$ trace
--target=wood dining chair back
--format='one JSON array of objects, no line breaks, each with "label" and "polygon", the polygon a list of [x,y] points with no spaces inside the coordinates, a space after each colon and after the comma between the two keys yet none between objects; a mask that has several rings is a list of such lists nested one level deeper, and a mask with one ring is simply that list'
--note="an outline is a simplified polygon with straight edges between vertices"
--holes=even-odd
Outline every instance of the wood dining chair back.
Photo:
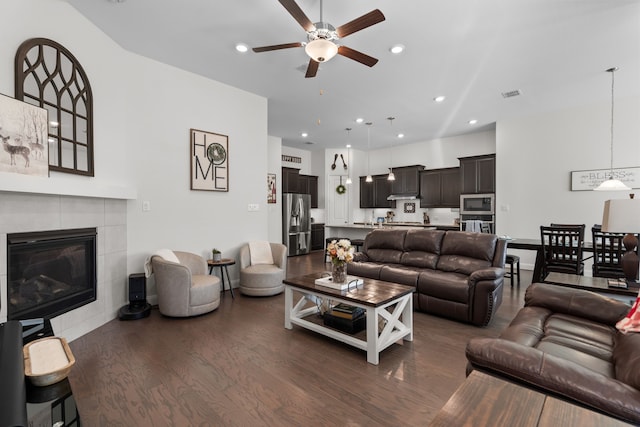
[{"label": "wood dining chair back", "polygon": [[584,271],[583,246],[585,224],[574,225],[564,224],[562,225],[540,226],[543,260],[543,277],[552,272],[564,273],[582,275]]},{"label": "wood dining chair back", "polygon": [[621,259],[624,254],[625,249],[622,243],[625,233],[602,232],[600,225],[592,227],[592,238],[594,251],[593,272],[593,277],[620,278],[624,277],[624,273],[621,264]]}]

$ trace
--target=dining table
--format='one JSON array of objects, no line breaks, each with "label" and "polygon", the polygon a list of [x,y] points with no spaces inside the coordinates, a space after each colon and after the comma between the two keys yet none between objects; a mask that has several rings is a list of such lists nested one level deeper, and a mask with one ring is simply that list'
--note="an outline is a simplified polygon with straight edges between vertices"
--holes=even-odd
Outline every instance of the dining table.
[{"label": "dining table", "polygon": [[[544,268],[543,247],[540,239],[522,238],[516,238],[504,237],[507,242],[507,249],[515,249],[536,251],[536,255],[532,279],[532,283],[541,282],[544,280]],[[593,242],[583,242],[582,247],[583,252],[588,253],[594,253]],[[589,257],[584,259],[589,259]]]}]

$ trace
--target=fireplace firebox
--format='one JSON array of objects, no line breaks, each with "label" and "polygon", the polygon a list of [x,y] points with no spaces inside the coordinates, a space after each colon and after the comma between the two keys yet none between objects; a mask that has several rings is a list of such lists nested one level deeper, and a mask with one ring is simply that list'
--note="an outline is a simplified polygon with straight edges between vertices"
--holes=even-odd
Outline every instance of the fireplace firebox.
[{"label": "fireplace firebox", "polygon": [[7,234],[7,303],[7,320],[18,320],[41,317],[52,318],[96,300],[97,277],[96,270],[96,228],[75,229]]}]

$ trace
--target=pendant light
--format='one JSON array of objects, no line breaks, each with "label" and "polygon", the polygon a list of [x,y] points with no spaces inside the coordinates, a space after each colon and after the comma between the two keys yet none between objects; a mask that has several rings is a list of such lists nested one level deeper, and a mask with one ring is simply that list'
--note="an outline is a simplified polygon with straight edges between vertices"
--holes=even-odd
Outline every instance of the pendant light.
[{"label": "pendant light", "polygon": [[[392,141],[391,146],[390,163],[389,174],[387,178],[387,180],[391,181],[395,181],[395,175],[394,175],[392,166],[393,164],[393,138]],[[395,118],[396,117],[389,117],[387,118],[390,122],[391,127],[392,123]]]},{"label": "pendant light", "polygon": [[373,182],[372,175],[371,177],[370,170],[370,128],[372,124],[372,122],[368,122],[366,123],[367,127],[367,147],[368,151],[367,152],[367,175],[365,181],[365,182],[369,183]]},{"label": "pendant light", "polygon": [[[351,147],[349,135],[352,128],[346,128],[348,134],[346,147],[347,149],[347,165],[351,164],[350,163],[350,151]],[[351,170],[349,167],[346,181],[346,185],[348,185],[352,184],[351,176],[350,175]]]},{"label": "pendant light", "polygon": [[602,182],[598,187],[594,188],[595,191],[623,191],[631,189],[619,180],[613,178],[613,145],[614,123],[614,74],[620,68],[615,67],[605,70],[611,73],[612,80],[611,81],[611,107],[610,148],[610,174],[609,178]]}]

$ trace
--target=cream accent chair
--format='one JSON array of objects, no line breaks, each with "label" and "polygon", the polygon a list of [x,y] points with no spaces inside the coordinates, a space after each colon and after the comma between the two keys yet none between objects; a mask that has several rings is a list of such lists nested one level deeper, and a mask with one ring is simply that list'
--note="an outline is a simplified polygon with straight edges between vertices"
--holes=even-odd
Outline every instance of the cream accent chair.
[{"label": "cream accent chair", "polygon": [[216,309],[220,303],[220,278],[216,276],[207,274],[207,261],[202,257],[196,254],[185,252],[173,251],[180,263],[170,262],[159,256],[152,256],[151,261],[157,289],[159,311],[164,315],[174,317],[185,317],[194,316],[210,312]]},{"label": "cream accent chair", "polygon": [[267,296],[279,294],[284,290],[284,286],[283,281],[286,277],[287,257],[287,249],[285,245],[278,243],[270,243],[271,251],[273,258],[273,264],[263,264],[251,265],[251,258],[248,244],[240,248],[240,281],[239,288],[242,294],[252,296]]}]

